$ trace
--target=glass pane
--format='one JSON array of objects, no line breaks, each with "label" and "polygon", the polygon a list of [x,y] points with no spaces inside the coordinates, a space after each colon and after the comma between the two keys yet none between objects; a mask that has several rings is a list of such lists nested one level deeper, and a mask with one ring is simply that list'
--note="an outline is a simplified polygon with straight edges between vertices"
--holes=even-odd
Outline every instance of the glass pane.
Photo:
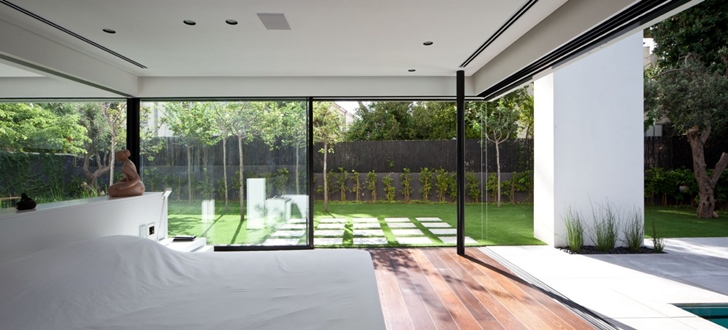
[{"label": "glass pane", "polygon": [[37,203],[43,203],[100,196],[105,195],[110,182],[116,182],[121,176],[121,165],[114,161],[114,151],[125,148],[126,140],[126,103],[122,101],[90,102],[68,102],[41,101],[33,103],[0,103],[0,196],[2,200],[0,207],[11,207],[21,194],[25,193]]},{"label": "glass pane", "polygon": [[206,238],[208,244],[221,245],[235,244],[256,245],[307,245],[308,195],[306,145],[307,116],[306,101],[298,101],[212,102],[144,102],[142,106],[141,127],[141,172],[148,191],[160,191],[171,187],[168,216],[168,236],[193,235]]}]

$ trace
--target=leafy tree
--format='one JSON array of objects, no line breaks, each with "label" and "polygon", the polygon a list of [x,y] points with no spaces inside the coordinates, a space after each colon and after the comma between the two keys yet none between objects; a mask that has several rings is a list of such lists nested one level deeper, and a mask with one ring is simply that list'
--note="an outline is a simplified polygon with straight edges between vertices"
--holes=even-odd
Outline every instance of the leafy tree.
[{"label": "leafy tree", "polygon": [[[263,137],[270,146],[280,140],[280,144],[286,146],[291,146],[295,148],[295,173],[299,173],[300,159],[300,150],[306,146],[306,141],[307,137],[306,132],[307,128],[306,121],[306,112],[305,105],[301,102],[285,102],[280,105],[273,103],[268,106],[270,110],[265,117],[265,124],[262,128]],[[300,178],[296,174],[295,183],[296,194],[300,194]]]},{"label": "leafy tree", "polygon": [[[723,152],[711,175],[709,175],[704,155],[704,147],[711,134],[724,130],[728,119],[728,71],[715,69],[714,65],[709,67],[700,62],[698,54],[688,54],[679,66],[658,68],[654,75],[647,77],[645,84],[645,108],[652,112],[650,118],[667,117],[676,129],[686,135],[692,150],[693,166],[694,175],[699,187],[699,201],[696,215],[700,218],[716,218],[714,191],[719,178],[728,164],[728,153]],[[725,67],[728,67],[728,49],[724,48],[719,53],[722,57]]]},{"label": "leafy tree", "polygon": [[[61,109],[69,107],[74,109],[79,115],[79,124],[86,128],[89,139],[85,147],[83,170],[89,182],[90,186],[96,189],[98,188],[97,181],[99,177],[109,171],[109,181],[110,185],[114,181],[112,169],[114,165],[114,159],[118,141],[125,141],[126,131],[126,103],[110,103],[102,102],[100,103],[49,104],[47,105]],[[90,168],[90,163],[91,159],[95,159],[96,167],[92,173]]]},{"label": "leafy tree", "polygon": [[[327,173],[327,154],[334,151],[333,146],[341,140],[343,134],[341,128],[343,125],[343,120],[333,107],[331,102],[317,102],[314,106],[314,116],[313,120],[314,132],[314,142],[323,143],[323,148],[319,152],[323,153],[323,174]],[[324,174],[324,211],[328,213],[328,178]]]},{"label": "leafy tree", "polygon": [[[423,140],[447,140],[455,138],[457,134],[457,111],[455,102],[444,102],[428,101],[418,103],[413,107],[412,116],[413,138]],[[465,137],[468,139],[480,138],[479,126],[477,126],[477,118],[471,108],[466,108],[465,120],[466,122],[466,128]]]},{"label": "leafy tree", "polygon": [[497,184],[497,206],[500,207],[501,199],[500,168],[500,155],[499,150],[500,144],[515,136],[518,129],[518,119],[520,115],[522,106],[518,101],[517,95],[512,93],[494,102],[471,102],[470,106],[474,108],[484,126],[483,130],[485,138],[495,144],[496,154]]},{"label": "leafy tree", "polygon": [[195,145],[199,143],[210,144],[213,139],[214,125],[212,119],[212,115],[209,103],[195,102],[169,102],[165,104],[165,116],[162,121],[168,125],[169,129],[173,131],[175,136],[179,137],[182,143],[186,146],[187,162],[187,176],[188,202],[191,202],[193,198],[192,163],[192,152]]},{"label": "leafy tree", "polygon": [[240,210],[240,221],[244,220],[245,211],[244,196],[244,162],[243,145],[249,142],[258,134],[260,129],[259,122],[261,117],[260,110],[266,106],[259,104],[254,104],[254,102],[232,102],[219,109],[216,127],[222,131],[228,132],[237,138],[238,156],[238,169],[236,172],[238,176],[237,181]]},{"label": "leafy tree", "polygon": [[656,44],[653,53],[657,55],[659,65],[663,67],[678,67],[683,61],[683,57],[687,54],[699,54],[704,64],[711,65],[715,63],[717,71],[724,71],[728,66],[723,62],[719,48],[728,44],[728,1],[718,0],[707,0],[695,6],[663,21],[653,26],[646,31],[646,35],[653,37]]},{"label": "leafy tree", "polygon": [[74,111],[65,111],[53,107],[24,103],[0,103],[0,148],[8,151],[29,152],[63,152],[83,155],[86,151],[83,147],[88,140],[87,131],[84,127],[78,124],[79,114]]},{"label": "leafy tree", "polygon": [[367,105],[359,101],[359,108],[357,112],[358,117],[350,126],[347,133],[347,140],[352,141],[395,140],[407,140],[412,139],[412,118],[411,114],[413,102],[373,102]]}]

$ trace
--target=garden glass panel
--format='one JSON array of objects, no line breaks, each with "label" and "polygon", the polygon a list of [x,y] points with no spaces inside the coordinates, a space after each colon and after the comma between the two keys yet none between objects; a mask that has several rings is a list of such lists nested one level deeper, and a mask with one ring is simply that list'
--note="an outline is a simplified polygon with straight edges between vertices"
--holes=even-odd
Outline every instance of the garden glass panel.
[{"label": "garden glass panel", "polygon": [[161,191],[171,187],[168,215],[168,236],[191,235],[206,238],[209,245],[239,245],[288,246],[307,245],[308,192],[307,169],[307,107],[305,101],[266,101],[225,101],[193,102],[183,101],[143,102],[141,120],[141,173],[148,191]]},{"label": "garden glass panel", "polygon": [[126,147],[126,102],[117,100],[109,100],[89,102],[61,102],[53,100],[39,100],[31,102],[0,102],[0,196],[2,200],[0,207],[12,207],[18,196],[25,193],[38,204],[105,195],[110,182],[115,182],[121,178],[121,164],[114,160],[115,151]]}]

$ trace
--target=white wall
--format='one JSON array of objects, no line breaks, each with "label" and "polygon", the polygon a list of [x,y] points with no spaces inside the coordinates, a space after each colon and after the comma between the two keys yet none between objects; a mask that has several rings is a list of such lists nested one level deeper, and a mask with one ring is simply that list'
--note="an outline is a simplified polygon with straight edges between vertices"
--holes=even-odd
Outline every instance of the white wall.
[{"label": "white wall", "polygon": [[625,212],[637,209],[644,214],[643,179],[643,102],[642,33],[639,32],[566,66],[536,81],[535,90],[535,178],[534,236],[552,246],[566,246],[564,223],[561,216],[569,206],[591,219],[592,206],[602,205],[608,202]]},{"label": "white wall", "polygon": [[0,261],[7,260],[46,248],[69,242],[113,235],[139,235],[140,226],[154,223],[157,234],[152,239],[166,238],[167,206],[163,192],[147,192],[141,196],[117,198],[103,197],[40,204],[33,210],[18,211],[14,209],[0,209]]}]

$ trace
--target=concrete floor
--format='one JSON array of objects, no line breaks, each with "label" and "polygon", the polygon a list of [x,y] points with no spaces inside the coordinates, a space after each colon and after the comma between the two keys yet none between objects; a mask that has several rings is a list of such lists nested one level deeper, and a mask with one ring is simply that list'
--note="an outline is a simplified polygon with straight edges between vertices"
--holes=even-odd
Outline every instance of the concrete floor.
[{"label": "concrete floor", "polygon": [[[572,300],[598,314],[608,322],[622,329],[724,329],[713,323],[680,309],[672,304],[728,303],[728,238],[685,238],[666,240],[665,254],[615,255],[571,255],[554,248],[543,246],[497,246],[484,248],[494,252]],[[646,245],[650,246],[652,242],[646,241]]]}]

